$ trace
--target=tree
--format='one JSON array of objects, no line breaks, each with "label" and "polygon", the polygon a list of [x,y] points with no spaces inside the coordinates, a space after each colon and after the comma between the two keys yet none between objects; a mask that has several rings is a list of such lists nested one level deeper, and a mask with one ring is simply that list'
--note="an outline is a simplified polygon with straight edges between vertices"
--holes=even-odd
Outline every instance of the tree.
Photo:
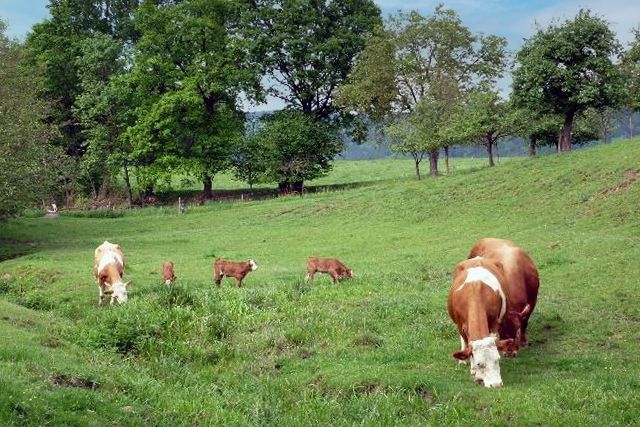
[{"label": "tree", "polygon": [[87,38],[80,43],[81,56],[76,59],[76,66],[78,70],[81,90],[75,101],[73,112],[77,122],[81,127],[85,141],[84,154],[82,162],[91,182],[97,177],[102,180],[99,190],[96,184],[92,185],[94,193],[103,199],[109,193],[111,176],[121,168],[124,173],[128,202],[132,206],[132,193],[129,175],[129,158],[131,147],[124,135],[127,128],[133,123],[135,103],[131,95],[131,89],[126,81],[126,71],[131,64],[124,52],[121,44],[108,35],[97,32],[93,37]]},{"label": "tree", "polygon": [[299,110],[321,120],[330,121],[338,110],[334,104],[334,97],[337,90],[345,81],[352,68],[354,59],[363,48],[376,27],[381,25],[380,10],[372,0],[330,0],[326,1],[308,0],[293,1],[279,0],[253,0],[253,7],[247,17],[252,24],[248,29],[249,35],[255,42],[253,49],[257,59],[263,63],[267,76],[271,83],[267,90],[269,94],[283,100],[288,108]]},{"label": "tree", "polygon": [[243,40],[237,32],[242,3],[220,0],[187,0],[166,5],[150,0],[144,2],[137,15],[137,23],[142,35],[136,47],[136,65],[131,77],[142,100],[136,123],[129,131],[129,139],[135,143],[134,156],[140,161],[153,166],[155,171],[181,170],[202,180],[204,198],[212,198],[212,179],[215,174],[228,168],[231,144],[241,136],[244,118],[238,107],[240,93],[259,96],[259,77],[256,66],[249,61]]},{"label": "tree", "polygon": [[[385,31],[380,31],[370,40],[341,93],[340,100],[347,107],[361,114],[367,114],[373,119],[393,121],[393,117],[406,118],[417,112],[419,104],[421,117],[417,117],[410,122],[423,128],[406,133],[406,135],[446,135],[438,130],[443,126],[439,118],[446,117],[464,92],[484,82],[493,81],[503,73],[506,59],[506,41],[503,37],[475,35],[463,25],[456,12],[439,5],[431,16],[425,17],[416,12],[400,13],[387,21]],[[436,140],[432,137],[421,145],[428,150],[430,161],[430,175],[438,176],[437,163],[439,149],[450,144],[450,140],[446,138]],[[416,141],[407,142],[407,146],[416,147]],[[403,125],[399,126],[407,131],[408,127]]]},{"label": "tree", "polygon": [[50,0],[49,9],[51,17],[33,26],[32,30],[27,39],[27,46],[30,53],[30,61],[34,67],[44,69],[44,78],[38,81],[39,96],[48,103],[56,105],[51,110],[47,121],[54,124],[60,131],[56,139],[56,144],[64,148],[67,153],[77,158],[82,156],[86,147],[81,128],[76,121],[72,110],[81,91],[79,75],[76,58],[81,56],[81,44],[84,39],[99,33],[110,35],[124,46],[133,44],[138,36],[133,26],[133,13],[139,4],[140,0]]},{"label": "tree", "polygon": [[631,110],[638,111],[640,110],[640,27],[633,30],[634,36],[634,40],[630,43],[629,48],[622,56],[621,68],[624,78],[627,83],[628,96],[625,103]]},{"label": "tree", "polygon": [[43,121],[49,112],[47,105],[37,98],[38,74],[26,67],[25,60],[26,52],[24,46],[5,37],[6,24],[0,19],[0,189],[0,220],[18,214],[23,209],[44,198],[48,198],[49,192],[56,181],[60,172],[55,166],[65,161],[64,156],[50,145],[50,141],[55,134]]},{"label": "tree", "polygon": [[[555,150],[559,152],[559,145],[561,133],[563,126],[563,116],[556,114],[533,114],[528,110],[518,112],[523,117],[522,126],[517,134],[528,137],[529,149],[529,153],[532,157],[536,155],[538,147],[545,146],[555,146]],[[572,129],[572,143],[578,145],[597,140],[600,136],[600,131],[598,123],[591,112],[591,110],[587,110],[576,117],[575,124]]]},{"label": "tree", "polygon": [[560,141],[560,151],[569,151],[571,147],[571,135],[575,117],[588,108],[616,107],[623,97],[624,87],[620,71],[612,62],[611,58],[618,54],[621,48],[607,22],[585,10],[581,10],[573,20],[568,20],[560,25],[553,23],[546,29],[539,29],[533,37],[527,40],[516,56],[516,66],[513,72],[513,85],[514,99],[517,105],[542,113],[553,113],[562,115],[564,120]]},{"label": "tree", "polygon": [[299,192],[303,191],[302,183],[306,180],[314,179],[328,173],[331,169],[331,161],[344,147],[331,127],[313,116],[296,110],[282,110],[271,115],[264,119],[264,125],[253,137],[260,148],[265,162],[264,169],[268,181],[278,182],[279,189],[282,193]]},{"label": "tree", "polygon": [[[351,116],[343,113],[335,101],[336,92],[343,85],[353,66],[355,58],[364,47],[367,40],[381,24],[380,11],[373,0],[301,0],[297,1],[281,0],[252,0],[252,7],[245,15],[246,28],[245,39],[252,41],[250,48],[255,60],[263,65],[267,93],[284,101],[286,109],[299,111],[331,126],[332,131],[337,135],[342,127],[353,125],[353,137],[362,136],[362,123],[352,123]],[[303,182],[294,183],[280,182],[280,188],[296,187],[302,188]]]},{"label": "tree", "polygon": [[495,166],[494,157],[494,149],[502,138],[519,133],[525,121],[522,111],[515,108],[507,101],[502,99],[496,91],[483,89],[470,92],[464,105],[459,109],[451,120],[454,124],[452,130],[455,139],[471,141],[484,146],[487,150],[489,166]]},{"label": "tree", "polygon": [[251,190],[255,184],[266,180],[267,168],[267,159],[265,155],[264,149],[259,138],[254,135],[251,135],[239,140],[233,147],[231,151],[231,162],[234,176],[238,179],[248,183]]}]

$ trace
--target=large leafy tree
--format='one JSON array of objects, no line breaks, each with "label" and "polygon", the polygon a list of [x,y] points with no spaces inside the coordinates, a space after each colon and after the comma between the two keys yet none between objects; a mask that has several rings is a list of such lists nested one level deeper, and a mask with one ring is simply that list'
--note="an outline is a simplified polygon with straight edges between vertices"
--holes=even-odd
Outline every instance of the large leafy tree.
[{"label": "large leafy tree", "polygon": [[282,110],[271,115],[264,119],[262,128],[257,131],[249,140],[253,150],[261,153],[251,158],[254,170],[261,169],[265,182],[277,182],[281,193],[303,192],[303,181],[312,179],[322,176],[331,170],[331,161],[343,148],[343,144],[329,125],[309,114],[295,110]]},{"label": "large leafy tree", "polygon": [[600,109],[609,106],[616,106],[621,100],[625,90],[620,70],[612,63],[612,58],[619,53],[621,48],[607,22],[587,10],[581,10],[576,17],[561,24],[553,23],[546,28],[540,29],[532,38],[528,39],[516,56],[516,66],[513,72],[513,89],[515,102],[520,106],[542,113],[561,114],[564,120],[559,145],[561,151],[571,150],[572,128],[577,115],[589,108]]},{"label": "large leafy tree", "polygon": [[105,198],[110,190],[110,182],[112,175],[122,170],[124,175],[128,201],[132,205],[132,194],[129,176],[128,160],[131,149],[124,136],[127,127],[131,125],[134,117],[133,112],[135,105],[131,90],[126,80],[126,70],[132,65],[122,45],[107,34],[97,33],[95,35],[82,41],[80,45],[81,56],[76,59],[76,66],[78,70],[81,90],[75,101],[73,109],[76,122],[81,126],[84,142],[85,153],[82,160],[83,168],[95,194]]},{"label": "large leafy tree", "polygon": [[55,103],[55,108],[51,109],[48,121],[60,129],[57,144],[65,149],[68,154],[77,157],[81,157],[86,148],[81,127],[76,121],[73,110],[76,99],[82,91],[77,59],[82,55],[81,47],[83,40],[99,33],[110,35],[124,46],[130,46],[138,37],[133,25],[133,14],[140,1],[136,0],[50,0],[48,8],[52,17],[35,25],[27,39],[32,65],[44,68],[44,76],[38,83],[40,96],[49,103]]},{"label": "large leafy tree", "polygon": [[[501,75],[506,64],[506,40],[502,37],[475,35],[463,24],[455,11],[438,6],[432,15],[425,17],[416,12],[401,13],[390,18],[386,24],[386,30],[380,31],[372,38],[355,66],[346,86],[341,91],[340,100],[346,107],[375,119],[393,122],[417,114],[410,122],[422,128],[409,131],[406,123],[399,125],[407,135],[434,136],[440,134],[441,138],[432,137],[418,144],[418,140],[405,144],[414,152],[427,150],[430,158],[430,173],[434,176],[438,174],[437,164],[439,149],[451,143],[440,130],[446,117],[455,106],[464,92],[483,82],[492,82]],[[393,126],[392,131],[399,127]]]},{"label": "large leafy tree", "polygon": [[59,179],[63,179],[57,166],[65,157],[50,145],[50,140],[55,134],[43,121],[49,111],[49,106],[37,97],[36,89],[39,75],[25,67],[25,47],[18,43],[10,40],[5,36],[5,23],[0,19],[0,207],[0,220],[16,214],[23,209],[44,198],[48,198],[53,185]]},{"label": "large leafy tree", "polygon": [[252,0],[253,8],[246,16],[252,24],[248,28],[249,35],[254,42],[253,51],[264,66],[268,82],[268,93],[283,100],[287,106],[326,121],[331,119],[337,110],[334,100],[336,91],[345,81],[352,68],[355,58],[363,48],[376,27],[381,25],[380,10],[372,0]]},{"label": "large leafy tree", "polygon": [[239,15],[244,3],[230,0],[188,0],[167,3],[148,0],[140,7],[137,17],[138,27],[143,34],[136,47],[136,67],[131,77],[135,83],[141,102],[136,123],[127,134],[134,143],[134,156],[152,171],[182,170],[202,180],[204,187],[203,197],[212,197],[212,177],[228,166],[230,150],[234,140],[240,137],[243,129],[243,118],[238,106],[240,94],[253,95],[259,94],[259,76],[256,66],[247,58],[245,40],[238,35]]}]

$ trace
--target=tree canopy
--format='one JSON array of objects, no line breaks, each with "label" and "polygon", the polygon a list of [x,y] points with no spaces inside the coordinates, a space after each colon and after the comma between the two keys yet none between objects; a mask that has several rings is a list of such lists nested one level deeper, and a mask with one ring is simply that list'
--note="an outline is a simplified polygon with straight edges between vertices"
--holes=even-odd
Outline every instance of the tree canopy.
[{"label": "tree canopy", "polygon": [[513,74],[513,97],[517,105],[543,113],[553,113],[563,115],[564,123],[560,141],[560,151],[571,150],[571,131],[575,116],[588,108],[600,108],[618,105],[623,96],[625,88],[620,71],[611,60],[620,53],[621,47],[605,20],[592,14],[589,10],[581,10],[576,17],[561,24],[553,23],[546,28],[538,30],[536,34],[525,42],[523,48],[516,54],[516,64]]}]

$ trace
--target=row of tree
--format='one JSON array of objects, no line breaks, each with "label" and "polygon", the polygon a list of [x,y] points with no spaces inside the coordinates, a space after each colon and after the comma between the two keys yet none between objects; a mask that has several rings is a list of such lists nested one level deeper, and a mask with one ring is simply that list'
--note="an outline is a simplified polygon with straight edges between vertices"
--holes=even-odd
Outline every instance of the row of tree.
[{"label": "row of tree", "polygon": [[[510,59],[505,38],[471,33],[454,11],[439,5],[429,17],[416,12],[395,14],[383,22],[378,7],[370,0],[49,0],[50,18],[35,26],[24,44],[0,37],[2,72],[0,99],[15,102],[15,107],[1,110],[3,149],[16,156],[3,155],[0,161],[31,162],[16,179],[1,178],[17,190],[1,202],[5,216],[19,208],[8,199],[28,201],[54,189],[57,196],[83,191],[95,198],[108,198],[115,184],[123,180],[130,205],[134,202],[133,179],[143,199],[159,181],[178,174],[202,181],[204,197],[211,197],[214,175],[229,169],[247,183],[276,182],[282,192],[301,191],[304,181],[328,172],[346,133],[359,142],[382,135],[394,151],[411,154],[419,178],[421,160],[428,157],[431,175],[438,175],[438,155],[443,149],[447,163],[449,146],[472,142],[486,146],[491,166],[496,143],[509,134],[528,137],[532,153],[539,144],[555,144],[564,152],[574,143],[594,139],[618,108],[640,109],[640,32],[624,53],[604,19],[582,10],[575,18],[540,28],[515,56],[512,95],[504,100],[495,83],[508,71]],[[247,104],[264,102],[268,95],[282,99],[286,109],[251,121],[242,110]]]},{"label": "row of tree", "polygon": [[476,143],[486,147],[490,166],[494,165],[493,155],[497,142],[508,136],[521,136],[529,139],[530,153],[535,156],[537,146],[555,144],[559,151],[569,151],[572,145],[607,137],[612,121],[620,108],[630,113],[639,108],[640,34],[635,31],[635,40],[625,53],[605,20],[583,9],[575,18],[540,28],[515,55],[512,92],[506,100],[498,91],[497,82],[507,70],[509,59],[505,39],[493,36],[474,35],[461,22],[456,13],[438,6],[432,16],[424,17],[415,12],[394,17],[371,38],[338,98],[349,109],[374,120],[390,140],[392,150],[412,155],[418,179],[421,160],[428,156],[430,175],[438,175],[438,155],[444,150],[448,170],[448,149],[455,144]]}]

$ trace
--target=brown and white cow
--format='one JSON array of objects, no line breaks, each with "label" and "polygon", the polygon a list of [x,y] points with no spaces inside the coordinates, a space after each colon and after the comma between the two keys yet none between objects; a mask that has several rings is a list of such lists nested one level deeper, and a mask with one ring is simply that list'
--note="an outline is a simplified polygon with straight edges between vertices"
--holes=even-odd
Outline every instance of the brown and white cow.
[{"label": "brown and white cow", "polygon": [[539,287],[539,276],[538,271],[533,261],[525,251],[508,240],[493,238],[486,238],[477,242],[472,248],[469,254],[468,258],[480,257],[494,259],[502,265],[505,279],[502,283],[502,287],[507,299],[509,310],[500,326],[499,334],[502,339],[513,338],[518,345],[511,350],[504,353],[508,356],[516,356],[519,348],[528,346],[527,329],[530,316],[536,306]]},{"label": "brown and white cow", "polygon": [[307,274],[305,278],[306,283],[313,281],[315,273],[326,273],[331,276],[334,284],[337,284],[340,278],[352,278],[352,270],[345,266],[342,262],[335,258],[331,258],[309,257],[307,261]]},{"label": "brown and white cow", "polygon": [[501,264],[495,260],[486,258],[473,258],[457,264],[447,302],[449,314],[456,325],[460,336],[461,350],[452,355],[461,362],[470,361],[470,372],[476,382],[490,388],[502,386],[499,363],[500,357],[499,351],[505,351],[514,345],[514,339],[503,340],[498,338],[500,325],[508,310],[508,301],[502,287],[505,280]]},{"label": "brown and white cow", "polygon": [[243,280],[249,272],[257,270],[258,267],[254,260],[250,259],[246,261],[238,262],[217,258],[214,263],[214,281],[216,285],[220,286],[222,278],[225,276],[235,278],[237,282],[237,286],[240,287]]},{"label": "brown and white cow", "polygon": [[128,300],[127,289],[131,282],[123,283],[123,277],[125,265],[124,258],[120,245],[106,241],[96,248],[94,255],[94,275],[98,281],[99,291],[99,305],[103,305],[105,296],[110,296],[110,305],[116,301],[121,304]]},{"label": "brown and white cow", "polygon": [[172,261],[167,261],[163,263],[162,277],[165,284],[166,285],[171,285],[176,279],[174,267],[174,265]]}]

